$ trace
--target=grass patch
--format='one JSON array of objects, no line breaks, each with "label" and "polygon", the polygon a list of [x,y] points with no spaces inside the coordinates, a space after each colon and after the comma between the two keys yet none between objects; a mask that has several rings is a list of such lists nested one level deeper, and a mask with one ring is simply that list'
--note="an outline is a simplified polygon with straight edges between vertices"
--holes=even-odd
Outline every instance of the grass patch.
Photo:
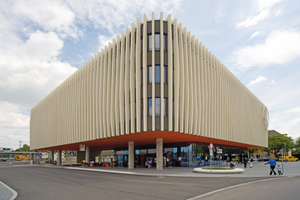
[{"label": "grass patch", "polygon": [[207,167],[203,167],[205,168],[201,168],[207,170],[213,169],[211,170],[232,170],[235,168],[231,168],[219,167],[213,167],[211,168]]}]

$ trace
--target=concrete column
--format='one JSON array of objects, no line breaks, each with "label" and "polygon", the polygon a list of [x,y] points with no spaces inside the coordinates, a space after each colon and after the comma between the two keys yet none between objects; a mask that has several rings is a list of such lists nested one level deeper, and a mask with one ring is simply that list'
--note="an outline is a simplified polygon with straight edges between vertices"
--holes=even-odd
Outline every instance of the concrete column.
[{"label": "concrete column", "polygon": [[88,146],[86,146],[85,155],[85,161],[88,162],[90,161],[90,147]]},{"label": "concrete column", "polygon": [[57,153],[58,153],[57,158],[57,165],[61,165],[62,163],[62,158],[61,153],[62,155],[62,150],[58,150]]},{"label": "concrete column", "polygon": [[129,142],[128,145],[128,169],[134,169],[134,142]]},{"label": "concrete column", "polygon": [[156,141],[156,170],[163,170],[163,139],[161,138],[157,138]]},{"label": "concrete column", "polygon": [[51,161],[54,162],[54,151],[51,151]]}]

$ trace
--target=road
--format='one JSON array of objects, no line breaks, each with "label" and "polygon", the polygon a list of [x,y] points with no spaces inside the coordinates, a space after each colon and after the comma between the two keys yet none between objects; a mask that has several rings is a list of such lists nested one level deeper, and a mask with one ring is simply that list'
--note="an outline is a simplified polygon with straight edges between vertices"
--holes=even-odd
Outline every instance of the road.
[{"label": "road", "polygon": [[[34,200],[37,199],[41,200],[54,199],[70,199],[74,200],[79,199],[153,199],[187,199],[191,198],[224,188],[240,184],[267,179],[271,179],[273,181],[265,181],[243,186],[235,187],[213,194],[196,199],[224,199],[220,197],[235,197],[240,198],[248,195],[255,199],[261,199],[253,197],[253,193],[259,197],[268,193],[273,188],[280,188],[283,184],[285,189],[291,188],[291,190],[296,195],[295,187],[287,185],[300,185],[299,177],[291,178],[280,178],[273,176],[269,178],[259,177],[249,177],[245,178],[237,177],[230,178],[204,177],[196,177],[192,178],[182,177],[160,177],[117,174],[87,171],[67,170],[62,168],[35,166],[28,167],[1,167],[0,172],[0,180],[18,192],[17,200],[28,199]],[[263,199],[272,199],[267,197]]]}]

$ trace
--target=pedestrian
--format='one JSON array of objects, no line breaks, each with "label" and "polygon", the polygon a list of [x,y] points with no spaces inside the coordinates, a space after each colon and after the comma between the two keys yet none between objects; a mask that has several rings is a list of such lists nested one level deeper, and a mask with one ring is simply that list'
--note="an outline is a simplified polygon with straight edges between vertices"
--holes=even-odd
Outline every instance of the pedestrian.
[{"label": "pedestrian", "polygon": [[281,169],[280,165],[277,165],[278,174],[281,175],[282,175],[281,170]]},{"label": "pedestrian", "polygon": [[82,160],[82,167],[86,167],[85,166],[86,161],[84,160]]},{"label": "pedestrian", "polygon": [[235,168],[235,165],[233,161],[231,161],[230,164],[230,168]]},{"label": "pedestrian", "polygon": [[276,175],[277,175],[275,171],[274,170],[275,166],[276,168],[276,161],[271,158],[271,160],[263,165],[269,164],[270,166],[270,174],[271,176],[273,172],[275,176]]},{"label": "pedestrian", "polygon": [[150,159],[148,163],[148,168],[151,168],[152,160]]},{"label": "pedestrian", "polygon": [[169,158],[167,156],[166,162],[166,166],[169,167]]},{"label": "pedestrian", "polygon": [[148,160],[146,160],[145,164],[145,168],[149,167],[148,166]]},{"label": "pedestrian", "polygon": [[206,155],[205,157],[205,167],[207,165],[208,161],[208,159]]},{"label": "pedestrian", "polygon": [[253,166],[253,158],[251,156],[250,163],[250,168],[254,167]]},{"label": "pedestrian", "polygon": [[248,160],[246,156],[244,159],[244,168],[248,168],[247,167]]}]

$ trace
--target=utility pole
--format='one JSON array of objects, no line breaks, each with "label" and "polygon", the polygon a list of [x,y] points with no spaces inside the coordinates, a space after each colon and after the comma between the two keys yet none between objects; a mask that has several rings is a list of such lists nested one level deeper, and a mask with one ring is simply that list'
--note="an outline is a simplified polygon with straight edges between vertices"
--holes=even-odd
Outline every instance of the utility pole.
[{"label": "utility pole", "polygon": [[21,142],[23,141],[19,141],[19,148],[21,148]]}]

